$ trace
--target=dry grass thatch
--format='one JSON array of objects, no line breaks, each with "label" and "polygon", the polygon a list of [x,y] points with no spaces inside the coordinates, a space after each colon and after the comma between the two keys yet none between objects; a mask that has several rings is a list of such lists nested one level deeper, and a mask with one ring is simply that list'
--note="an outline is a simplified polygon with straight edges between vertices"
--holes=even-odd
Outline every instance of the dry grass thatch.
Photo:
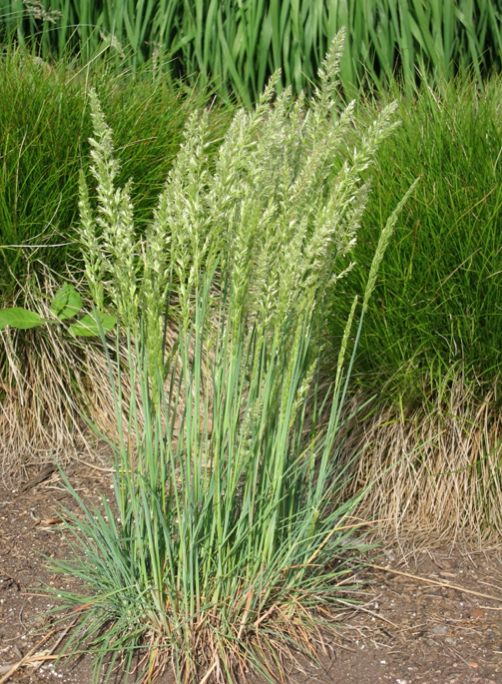
[{"label": "dry grass thatch", "polygon": [[[3,479],[12,483],[25,476],[27,466],[44,464],[53,460],[64,464],[84,453],[86,459],[106,458],[110,451],[105,442],[97,437],[85,420],[91,421],[110,441],[116,442],[117,432],[113,396],[105,352],[100,338],[74,338],[67,333],[62,325],[50,324],[45,326],[26,330],[6,328],[0,332],[0,471]],[[12,304],[36,311],[49,320],[54,320],[49,311],[50,300],[59,285],[50,277],[46,277],[42,286],[25,288]],[[124,394],[123,409],[127,410],[131,390],[127,372],[121,374],[122,389]],[[127,345],[124,339],[119,346],[119,355],[122,367],[127,369]],[[176,338],[176,331],[173,326],[167,330],[166,348],[170,351]],[[111,336],[108,350],[112,359],[117,358],[115,337]],[[141,406],[138,405],[139,429],[142,425]],[[177,410],[184,409],[182,400]],[[127,413],[123,415],[127,425]]]},{"label": "dry grass thatch", "polygon": [[[451,383],[447,397],[425,402],[413,408],[398,408],[384,404],[353,425],[345,438],[342,451],[346,458],[359,454],[352,464],[353,478],[348,493],[359,492],[373,483],[360,506],[359,514],[366,519],[385,519],[383,525],[386,532],[398,537],[411,537],[415,540],[435,538],[454,541],[460,538],[480,540],[490,535],[502,533],[502,475],[500,467],[502,460],[502,422],[500,414],[494,407],[495,387],[480,400],[460,379]],[[363,401],[358,397],[352,400],[352,409]]]}]

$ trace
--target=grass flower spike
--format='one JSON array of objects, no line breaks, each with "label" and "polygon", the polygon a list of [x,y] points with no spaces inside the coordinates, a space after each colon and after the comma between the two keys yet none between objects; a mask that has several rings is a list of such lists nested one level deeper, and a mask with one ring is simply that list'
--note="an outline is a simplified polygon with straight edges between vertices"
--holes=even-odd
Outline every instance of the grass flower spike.
[{"label": "grass flower spike", "polygon": [[[97,183],[98,211],[93,230],[87,187],[82,173],[80,181],[80,202],[82,227],[83,249],[86,260],[86,273],[92,292],[98,292],[100,285],[97,278],[106,274],[109,278],[107,289],[115,310],[124,325],[134,327],[136,323],[139,303],[137,277],[137,243],[135,235],[132,204],[130,199],[131,181],[122,189],[115,189],[115,182],[119,169],[119,164],[115,158],[112,140],[112,131],[106,123],[95,89],[91,89],[89,94],[95,137],[90,139],[92,164],[90,170]],[[96,301],[96,305],[100,308],[101,301]],[[98,256],[98,246],[103,256]]]}]

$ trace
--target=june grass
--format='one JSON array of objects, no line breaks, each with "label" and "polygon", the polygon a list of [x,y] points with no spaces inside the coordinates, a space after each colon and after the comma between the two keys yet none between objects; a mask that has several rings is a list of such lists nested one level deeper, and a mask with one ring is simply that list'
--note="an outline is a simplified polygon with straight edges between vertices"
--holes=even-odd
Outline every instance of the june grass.
[{"label": "june grass", "polygon": [[[77,514],[68,513],[67,531],[74,539],[75,558],[52,563],[54,569],[82,579],[86,593],[60,592],[62,602],[78,620],[65,652],[81,648],[96,653],[95,681],[105,663],[107,679],[117,663],[129,674],[138,654],[137,680],[154,681],[169,664],[178,681],[235,681],[250,666],[270,679],[281,674],[283,656],[296,647],[308,656],[315,655],[311,639],[322,639],[321,627],[329,628],[330,610],[342,594],[336,581],[351,570],[354,550],[361,547],[356,524],[347,520],[356,501],[339,497],[348,472],[340,466],[335,445],[348,384],[346,364],[358,301],[353,302],[340,347],[336,378],[324,398],[318,391],[320,340],[315,312],[341,280],[336,257],[352,252],[369,190],[362,176],[373,163],[379,144],[395,129],[394,104],[384,108],[364,133],[350,160],[335,165],[353,123],[353,104],[338,113],[335,97],[342,41],[341,33],[332,45],[319,76],[321,85],[311,100],[292,101],[291,89],[277,95],[275,75],[252,112],[237,111],[210,170],[207,165],[208,113],[190,116],[183,141],[151,221],[144,231],[135,230],[129,183],[118,188],[113,136],[95,91],[90,94],[93,129],[91,174],[97,186],[97,206],[91,200],[83,175],[80,188],[80,236],[89,284],[98,307],[107,301],[122,321],[130,356],[125,370],[108,356],[119,438],[114,447],[114,508],[103,499],[104,513],[89,507],[68,484],[80,508]],[[398,201],[383,228],[364,294],[357,338],[381,261],[399,213],[417,182]],[[170,303],[178,310],[178,341],[167,357],[161,341]],[[139,390],[128,398],[129,419],[124,423],[122,383]],[[181,423],[175,431],[176,415],[181,407]],[[135,419],[139,410],[145,419],[142,425]]]}]

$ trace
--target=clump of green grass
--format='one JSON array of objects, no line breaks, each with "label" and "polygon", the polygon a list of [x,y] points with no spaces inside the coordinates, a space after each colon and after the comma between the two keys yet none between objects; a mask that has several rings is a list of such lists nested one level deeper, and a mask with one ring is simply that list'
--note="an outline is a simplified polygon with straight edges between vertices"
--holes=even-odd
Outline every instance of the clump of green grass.
[{"label": "clump of green grass", "polygon": [[[143,222],[151,211],[180,143],[184,124],[191,109],[207,101],[207,95],[184,94],[182,90],[157,78],[150,64],[133,76],[130,72],[114,70],[111,58],[106,54],[85,66],[78,66],[65,56],[57,62],[46,63],[23,50],[4,46],[0,56],[0,122],[2,163],[0,173],[0,293],[3,301],[14,295],[34,271],[41,273],[40,262],[62,277],[73,266],[80,253],[72,230],[78,219],[78,181],[82,157],[88,155],[91,124],[85,113],[89,87],[96,87],[115,133],[117,146],[122,158],[121,182],[132,175],[137,179],[132,191],[137,218]],[[210,121],[215,137],[229,115],[216,108]]]},{"label": "clump of green grass", "polygon": [[[78,516],[68,512],[76,557],[53,564],[57,571],[77,576],[86,583],[86,593],[59,592],[78,621],[66,650],[84,648],[96,654],[95,681],[106,661],[108,678],[117,662],[128,672],[139,649],[138,681],[154,681],[169,664],[179,681],[235,681],[250,665],[270,677],[291,646],[311,655],[310,641],[341,594],[335,583],[348,572],[358,535],[347,520],[355,501],[340,502],[339,491],[345,480],[334,449],[347,384],[345,358],[357,305],[354,300],[340,348],[337,375],[325,402],[318,397],[319,339],[314,313],[341,277],[334,254],[351,253],[369,191],[361,176],[373,162],[378,145],[395,129],[393,104],[383,110],[365,132],[351,159],[333,168],[353,123],[353,104],[337,116],[335,96],[342,37],[338,35],[320,73],[321,86],[311,101],[293,101],[290,89],[276,97],[277,74],[252,112],[237,111],[210,171],[207,164],[208,112],[190,116],[182,145],[147,229],[136,234],[128,185],[118,187],[112,135],[95,93],[90,96],[94,129],[91,172],[97,184],[97,207],[90,201],[86,183],[81,178],[81,238],[91,290],[102,306],[101,281],[125,328],[129,349],[128,369],[124,374],[109,355],[110,382],[114,392],[119,438],[115,445],[115,503],[119,516],[103,498],[104,513],[88,508],[71,487],[80,508]],[[364,313],[385,248],[409,190],[393,211],[382,232],[363,301]],[[177,346],[166,357],[162,339],[170,301],[179,309]],[[124,423],[122,383],[139,388],[128,404],[130,419]],[[183,398],[181,425],[174,425]],[[139,410],[146,417],[142,428],[137,420]]]},{"label": "clump of green grass", "polygon": [[[502,255],[499,245],[502,166],[500,156],[502,145],[502,126],[499,103],[501,84],[498,78],[486,83],[484,91],[480,91],[473,80],[463,78],[445,85],[436,91],[424,87],[418,90],[412,104],[400,103],[402,125],[393,137],[385,141],[379,152],[373,191],[363,220],[357,249],[353,256],[356,265],[344,285],[346,297],[336,299],[330,323],[336,340],[344,326],[336,321],[340,310],[348,312],[353,295],[363,289],[379,234],[378,225],[414,177],[421,177],[423,182],[406,209],[383,265],[359,347],[357,366],[361,386],[371,391],[385,383],[388,398],[402,398],[407,402],[421,399],[425,393],[441,386],[441,379],[456,370],[468,380],[490,387],[502,370],[498,342],[502,333],[502,317],[498,303],[502,293]],[[368,117],[374,116],[369,105]]]},{"label": "clump of green grass", "polygon": [[[378,236],[377,225],[411,179],[419,176],[423,179],[403,215],[382,267],[358,349],[353,380],[362,400],[378,393],[379,404],[354,438],[353,446],[368,444],[359,464],[361,485],[382,476],[370,502],[370,513],[392,520],[392,525],[415,531],[420,525],[429,530],[483,534],[491,528],[501,528],[499,507],[494,504],[500,492],[500,447],[498,379],[501,371],[500,341],[501,337],[502,255],[500,247],[502,190],[500,94],[502,85],[498,77],[486,82],[481,91],[473,78],[463,77],[432,90],[425,86],[417,90],[412,104],[400,102],[401,128],[380,147],[372,192],[353,256],[356,265],[344,283],[344,296],[338,296],[328,316],[334,355],[353,296],[363,288]],[[373,116],[374,104],[368,102],[361,115]]]}]

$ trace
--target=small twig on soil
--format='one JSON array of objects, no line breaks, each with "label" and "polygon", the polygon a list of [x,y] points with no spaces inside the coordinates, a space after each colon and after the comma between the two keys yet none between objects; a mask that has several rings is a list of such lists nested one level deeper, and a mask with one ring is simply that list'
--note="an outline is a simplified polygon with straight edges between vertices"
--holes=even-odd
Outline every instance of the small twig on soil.
[{"label": "small twig on soil", "polygon": [[386,622],[391,625],[397,629],[400,629],[400,627],[388,619],[379,614],[372,611],[361,606],[349,604],[344,601],[340,599],[337,599],[337,602],[346,605],[350,605],[354,611],[362,611],[367,613],[381,620]]},{"label": "small twig on soil", "polygon": [[340,649],[346,650],[353,653],[357,653],[357,651],[356,650],[336,641],[335,643],[337,647],[342,648]]},{"label": "small twig on soil", "polygon": [[44,655],[36,654],[29,660],[39,664],[35,664],[32,669],[34,671],[38,670],[44,661],[48,660],[57,659],[58,656],[52,655],[61,642],[65,637],[68,632],[76,623],[72,623],[65,628],[59,636],[53,645],[53,646],[48,649]]},{"label": "small twig on soil", "polygon": [[57,632],[63,630],[68,631],[69,627],[59,627],[52,630],[47,634],[31,649],[27,653],[21,660],[14,664],[12,666],[8,672],[0,679],[0,684],[5,684],[16,671],[27,662],[40,646],[48,640],[52,636]]},{"label": "small twig on soil", "polygon": [[414,625],[416,624],[407,627],[401,628],[400,627],[400,632],[410,631],[411,630],[415,629],[415,630],[425,626],[429,623],[425,622]]},{"label": "small twig on soil", "polygon": [[457,650],[452,648],[453,647],[448,647],[448,650],[450,650],[450,652],[454,654],[455,657],[459,657],[469,668],[469,662],[465,660],[462,656]]},{"label": "small twig on soil", "polygon": [[25,660],[25,664],[28,663],[36,663],[35,667],[33,667],[33,670],[37,670],[41,666],[42,662],[52,660],[57,660],[58,656],[56,655],[46,655],[36,654]]},{"label": "small twig on soil", "polygon": [[111,473],[114,472],[114,468],[110,467],[102,467],[89,463],[81,458],[75,457],[74,456],[74,460],[78,461],[78,462],[83,464],[92,469],[98,470],[99,471]]},{"label": "small twig on soil", "polygon": [[467,594],[499,602],[502,602],[502,597],[496,597],[472,590],[467,589],[461,586],[435,580],[396,570],[389,567],[385,567],[367,563],[363,566],[402,576],[413,579],[419,582],[423,582],[435,585],[440,587],[452,589]]},{"label": "small twig on soil", "polygon": [[25,493],[29,489],[44,481],[51,475],[55,472],[56,466],[53,462],[44,468],[35,476],[19,489],[19,494]]}]

